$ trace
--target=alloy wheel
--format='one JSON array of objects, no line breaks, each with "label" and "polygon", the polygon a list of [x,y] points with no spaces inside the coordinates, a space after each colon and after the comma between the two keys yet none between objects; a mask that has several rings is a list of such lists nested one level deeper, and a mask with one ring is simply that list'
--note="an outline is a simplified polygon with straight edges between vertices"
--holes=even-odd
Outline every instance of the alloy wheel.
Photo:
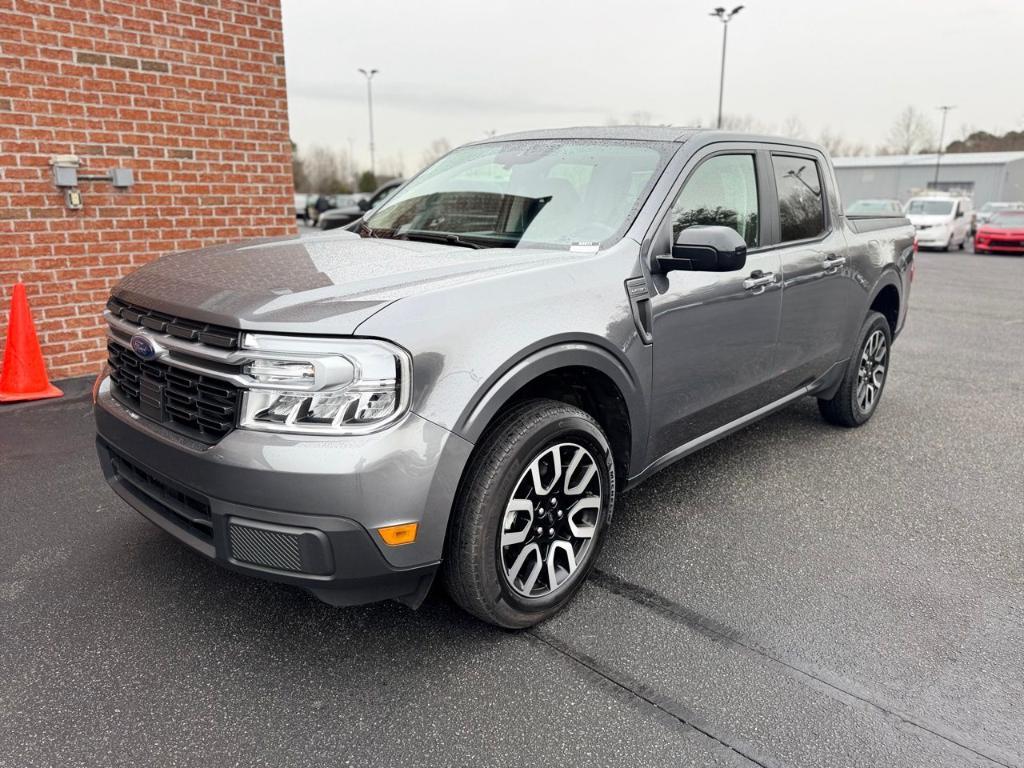
[{"label": "alloy wheel", "polygon": [[601,474],[593,452],[578,444],[566,442],[548,447],[535,456],[518,480],[504,511],[499,533],[499,560],[506,584],[520,596],[531,598],[545,597],[563,587],[583,564],[594,546],[603,500]]},{"label": "alloy wheel", "polygon": [[870,334],[863,347],[859,365],[856,396],[858,406],[862,413],[870,413],[877,403],[884,383],[888,359],[888,347],[883,330],[877,329]]}]

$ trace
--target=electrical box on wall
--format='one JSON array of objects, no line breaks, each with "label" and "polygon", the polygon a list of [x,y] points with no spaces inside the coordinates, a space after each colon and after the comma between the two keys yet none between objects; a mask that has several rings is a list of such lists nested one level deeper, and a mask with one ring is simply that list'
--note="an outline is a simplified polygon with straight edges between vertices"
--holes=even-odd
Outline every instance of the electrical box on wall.
[{"label": "electrical box on wall", "polygon": [[53,169],[55,186],[64,191],[65,203],[69,209],[76,210],[83,207],[82,195],[79,186],[82,181],[109,181],[116,189],[127,189],[134,185],[133,171],[129,168],[115,167],[105,174],[88,174],[78,173],[81,161],[77,155],[61,155],[51,157],[50,163]]},{"label": "electrical box on wall", "polygon": [[112,183],[115,188],[130,188],[133,184],[133,173],[131,169],[127,168],[115,168],[110,171],[110,178]]}]

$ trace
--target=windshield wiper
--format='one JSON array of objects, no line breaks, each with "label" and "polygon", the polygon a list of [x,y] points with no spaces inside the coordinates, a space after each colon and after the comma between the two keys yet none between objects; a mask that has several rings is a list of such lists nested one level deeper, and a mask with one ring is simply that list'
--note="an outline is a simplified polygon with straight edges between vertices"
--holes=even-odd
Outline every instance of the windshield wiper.
[{"label": "windshield wiper", "polygon": [[484,247],[477,243],[470,241],[461,239],[459,235],[453,233],[418,230],[412,230],[390,235],[391,239],[441,243],[474,249],[480,249]]}]

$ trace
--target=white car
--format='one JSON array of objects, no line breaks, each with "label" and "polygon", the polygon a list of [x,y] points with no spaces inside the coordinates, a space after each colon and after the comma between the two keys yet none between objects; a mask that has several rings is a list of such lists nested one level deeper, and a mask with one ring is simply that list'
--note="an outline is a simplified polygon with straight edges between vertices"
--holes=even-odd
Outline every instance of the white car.
[{"label": "white car", "polygon": [[915,228],[918,245],[922,247],[949,250],[954,247],[963,249],[972,232],[974,224],[973,205],[968,197],[950,197],[930,196],[913,198],[907,202],[905,214]]}]

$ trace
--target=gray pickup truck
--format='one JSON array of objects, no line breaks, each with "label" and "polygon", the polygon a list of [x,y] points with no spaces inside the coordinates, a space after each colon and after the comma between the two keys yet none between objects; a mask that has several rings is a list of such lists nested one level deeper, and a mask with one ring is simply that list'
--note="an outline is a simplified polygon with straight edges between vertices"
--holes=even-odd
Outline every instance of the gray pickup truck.
[{"label": "gray pickup truck", "polygon": [[[482,619],[506,627],[529,627],[569,601],[595,563],[619,494],[694,451],[804,396],[816,397],[825,420],[849,428],[865,423],[879,406],[894,340],[904,323],[914,264],[914,230],[904,218],[844,216],[829,158],[816,144],[698,129],[614,127],[540,131],[495,138],[457,148],[417,175],[349,232],[222,245],[169,255],[143,267],[117,286],[107,306],[109,360],[95,386],[98,457],[113,489],[156,525],[200,553],[236,571],[299,586],[336,606],[392,598],[417,607],[439,574],[455,602]],[[810,444],[807,471],[818,471]]]}]

